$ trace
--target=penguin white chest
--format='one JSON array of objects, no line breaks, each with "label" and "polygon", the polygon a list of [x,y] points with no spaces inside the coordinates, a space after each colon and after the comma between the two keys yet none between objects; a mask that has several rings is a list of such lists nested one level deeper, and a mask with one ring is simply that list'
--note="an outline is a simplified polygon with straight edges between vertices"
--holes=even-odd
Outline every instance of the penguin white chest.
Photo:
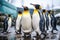
[{"label": "penguin white chest", "polygon": [[39,27],[39,23],[40,19],[39,14],[33,14],[32,17],[32,21],[34,30],[37,30]]},{"label": "penguin white chest", "polygon": [[32,27],[31,26],[31,18],[30,14],[28,15],[23,15],[22,18],[22,28],[24,32],[31,32]]},{"label": "penguin white chest", "polygon": [[16,30],[20,30],[19,29],[21,22],[21,16],[18,16],[16,22]]}]

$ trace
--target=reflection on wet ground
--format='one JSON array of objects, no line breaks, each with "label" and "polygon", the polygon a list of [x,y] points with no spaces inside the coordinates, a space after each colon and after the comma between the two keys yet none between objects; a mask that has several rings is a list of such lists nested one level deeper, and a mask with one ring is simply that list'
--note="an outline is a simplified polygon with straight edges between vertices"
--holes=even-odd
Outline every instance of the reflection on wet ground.
[{"label": "reflection on wet ground", "polygon": [[[60,27],[58,25],[57,27],[59,31],[58,30],[57,34],[53,34],[49,33],[45,38],[46,39],[37,38],[39,37],[35,37],[32,35],[37,33],[33,32],[31,35],[33,36],[29,37],[25,37],[21,36],[23,34],[15,34],[15,32],[14,28],[12,28],[10,29],[11,33],[7,34],[0,33],[0,40],[59,40],[60,34],[60,30],[59,29]],[[13,31],[12,32],[12,30],[13,30]]]}]

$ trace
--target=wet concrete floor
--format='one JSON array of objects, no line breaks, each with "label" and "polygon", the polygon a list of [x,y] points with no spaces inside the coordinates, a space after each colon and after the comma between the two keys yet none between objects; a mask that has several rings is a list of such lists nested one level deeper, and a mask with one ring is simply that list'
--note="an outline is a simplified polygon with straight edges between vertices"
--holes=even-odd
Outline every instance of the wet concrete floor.
[{"label": "wet concrete floor", "polygon": [[60,30],[60,26],[57,26],[57,28],[59,31],[58,30],[57,34],[51,34],[51,32],[47,35],[48,36],[43,39],[37,37],[33,37],[37,34],[34,32],[32,32],[31,37],[25,37],[21,36],[24,34],[16,34],[15,31],[14,27],[10,28],[10,32],[12,33],[6,34],[0,33],[0,40],[60,40]]}]

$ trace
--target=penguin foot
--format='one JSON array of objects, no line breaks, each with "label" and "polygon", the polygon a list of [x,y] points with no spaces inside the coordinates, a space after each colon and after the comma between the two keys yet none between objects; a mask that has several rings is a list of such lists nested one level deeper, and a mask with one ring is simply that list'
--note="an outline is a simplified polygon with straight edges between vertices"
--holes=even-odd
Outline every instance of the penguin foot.
[{"label": "penguin foot", "polygon": [[57,31],[55,30],[52,32],[55,34],[57,34]]},{"label": "penguin foot", "polygon": [[41,34],[40,37],[42,39],[44,39],[46,36],[46,34]]},{"label": "penguin foot", "polygon": [[16,30],[16,34],[21,34],[21,32],[17,31]]},{"label": "penguin foot", "polygon": [[57,34],[58,31],[54,30],[50,31],[53,33],[51,34]]},{"label": "penguin foot", "polygon": [[27,38],[31,38],[31,34],[26,34],[25,32],[24,37]]}]

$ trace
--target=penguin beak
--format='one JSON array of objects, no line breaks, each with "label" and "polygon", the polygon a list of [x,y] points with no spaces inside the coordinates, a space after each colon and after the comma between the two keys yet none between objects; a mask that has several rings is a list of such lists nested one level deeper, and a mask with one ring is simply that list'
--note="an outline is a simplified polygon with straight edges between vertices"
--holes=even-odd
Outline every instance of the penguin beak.
[{"label": "penguin beak", "polygon": [[28,10],[30,9],[26,6],[22,6],[26,12],[26,10]]},{"label": "penguin beak", "polygon": [[29,3],[34,6],[37,4],[35,4]]},{"label": "penguin beak", "polygon": [[32,5],[37,9],[41,9],[42,7],[38,4],[32,4],[31,2],[31,6]]}]

